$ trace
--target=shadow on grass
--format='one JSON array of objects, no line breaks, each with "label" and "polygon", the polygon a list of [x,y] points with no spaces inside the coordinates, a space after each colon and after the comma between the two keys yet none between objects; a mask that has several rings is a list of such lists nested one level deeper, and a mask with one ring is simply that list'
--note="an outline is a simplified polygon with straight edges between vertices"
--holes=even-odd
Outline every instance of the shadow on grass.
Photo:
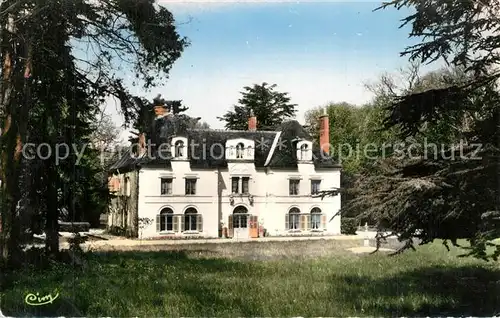
[{"label": "shadow on grass", "polygon": [[[401,272],[394,276],[377,279],[366,276],[333,276],[332,292],[342,296],[342,300],[362,312],[374,315],[411,316],[492,316],[500,312],[500,270],[475,266],[449,267],[441,266],[419,268],[413,271]],[[338,286],[342,286],[339,290]]]},{"label": "shadow on grass", "polygon": [[[203,285],[199,280],[200,275],[207,275],[225,273],[231,277],[239,273],[246,276],[256,267],[245,263],[232,261],[220,258],[194,258],[189,255],[210,252],[201,249],[185,251],[131,252],[103,252],[88,254],[87,268],[82,270],[59,264],[49,269],[45,268],[36,270],[32,268],[10,273],[9,284],[3,293],[0,306],[5,316],[100,316],[112,314],[114,316],[127,316],[138,315],[132,310],[145,307],[144,302],[148,303],[147,310],[156,310],[158,315],[162,316],[162,310],[169,305],[165,301],[165,295],[174,294],[188,299],[190,314],[206,312],[207,308],[211,308],[212,304],[233,309],[238,308],[246,315],[254,315],[255,311],[241,300],[229,303],[218,296],[217,289],[205,281]],[[60,296],[51,304],[40,306],[33,306],[25,303],[26,294],[39,293],[40,297],[50,294],[54,295],[54,290],[59,290]]]},{"label": "shadow on grass", "polygon": [[[13,273],[11,283],[3,293],[0,307],[6,316],[152,316],[231,316],[376,316],[492,316],[497,313],[500,302],[500,270],[490,266],[476,265],[422,266],[411,263],[412,270],[402,272],[398,264],[383,261],[382,266],[393,266],[384,273],[373,269],[373,265],[353,259],[339,262],[329,259],[317,261],[310,260],[293,263],[285,259],[274,263],[234,261],[216,257],[198,258],[199,254],[205,253],[204,248],[186,251],[131,252],[111,252],[89,253],[86,269],[79,269],[60,265],[38,271],[27,269]],[[41,296],[52,293],[56,288],[61,294],[51,305],[33,307],[24,303],[25,294],[39,292]]]}]

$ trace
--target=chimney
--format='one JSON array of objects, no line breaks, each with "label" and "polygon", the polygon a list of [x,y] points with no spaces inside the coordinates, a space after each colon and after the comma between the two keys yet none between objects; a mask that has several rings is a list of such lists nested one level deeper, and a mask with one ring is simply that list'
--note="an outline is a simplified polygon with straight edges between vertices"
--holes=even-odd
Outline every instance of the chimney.
[{"label": "chimney", "polygon": [[138,155],[141,156],[146,152],[146,140],[145,133],[140,133],[138,137]]},{"label": "chimney", "polygon": [[154,111],[156,118],[160,118],[163,117],[168,114],[168,110],[166,106],[162,105],[158,105],[154,106]]},{"label": "chimney", "polygon": [[255,115],[254,114],[253,110],[250,110],[250,115],[248,119],[248,130],[251,131],[256,131],[257,129],[257,119]]},{"label": "chimney", "polygon": [[327,154],[331,153],[330,152],[329,130],[329,120],[327,112],[327,108],[326,107],[323,109],[323,113],[320,117],[320,146],[323,152]]}]

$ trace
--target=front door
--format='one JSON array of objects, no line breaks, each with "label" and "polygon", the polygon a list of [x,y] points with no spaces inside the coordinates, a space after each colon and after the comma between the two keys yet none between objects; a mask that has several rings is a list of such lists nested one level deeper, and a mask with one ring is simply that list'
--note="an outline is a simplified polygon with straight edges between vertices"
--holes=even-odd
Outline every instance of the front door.
[{"label": "front door", "polygon": [[248,213],[248,209],[243,206],[238,206],[233,210],[233,214],[229,216],[229,236],[238,239],[244,238],[245,239],[250,237],[250,221],[249,223],[251,217]]}]

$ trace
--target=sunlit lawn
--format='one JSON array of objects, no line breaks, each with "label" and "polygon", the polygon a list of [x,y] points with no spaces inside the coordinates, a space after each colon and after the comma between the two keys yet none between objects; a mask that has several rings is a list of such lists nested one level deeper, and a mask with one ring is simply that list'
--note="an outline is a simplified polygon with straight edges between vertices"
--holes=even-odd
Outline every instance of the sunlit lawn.
[{"label": "sunlit lawn", "polygon": [[[443,245],[435,244],[419,248],[417,252],[408,251],[404,254],[389,258],[384,254],[359,256],[344,251],[343,247],[321,242],[231,244],[224,247],[212,247],[207,250],[201,245],[188,250],[145,252],[116,252],[89,254],[88,269],[81,270],[65,267],[37,272],[27,269],[19,273],[3,293],[1,307],[5,315],[112,316],[138,316],[142,317],[175,316],[362,316],[368,315],[387,316],[457,315],[490,316],[500,312],[500,269],[497,263],[489,263],[472,259],[457,258],[457,250],[448,253]],[[23,303],[27,293],[46,294],[59,289],[60,297],[51,305],[33,307]],[[324,256],[318,257],[318,249]]]}]

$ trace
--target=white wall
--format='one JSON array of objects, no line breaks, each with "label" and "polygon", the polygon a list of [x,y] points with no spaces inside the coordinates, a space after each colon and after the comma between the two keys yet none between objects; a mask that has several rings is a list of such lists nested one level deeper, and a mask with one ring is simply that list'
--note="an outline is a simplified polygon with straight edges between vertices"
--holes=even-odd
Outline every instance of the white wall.
[{"label": "white wall", "polygon": [[[187,207],[194,206],[203,216],[203,232],[198,234],[207,237],[218,237],[220,219],[226,227],[229,216],[237,205],[244,205],[250,214],[259,216],[259,220],[271,235],[285,235],[289,233],[285,230],[285,217],[291,207],[298,207],[302,213],[309,213],[313,207],[319,207],[327,216],[327,230],[321,234],[340,234],[340,216],[331,221],[331,217],[341,208],[340,196],[325,198],[310,198],[310,178],[321,178],[321,189],[329,189],[333,187],[340,187],[340,169],[334,169],[315,171],[313,164],[299,164],[299,170],[262,170],[256,171],[253,163],[229,163],[228,169],[220,172],[223,182],[221,186],[225,188],[222,193],[221,201],[221,220],[219,214],[218,181],[218,170],[191,170],[187,161],[174,162],[171,170],[164,169],[142,168],[139,174],[139,218],[146,217],[156,220],[156,215],[165,207],[171,207],[175,213],[183,213]],[[231,176],[250,176],[249,192],[253,197],[253,206],[247,196],[235,196],[233,206],[230,202],[231,182]],[[170,174],[174,176],[173,185],[173,194],[165,196],[160,195],[160,178]],[[197,193],[193,196],[184,195],[185,188],[184,177],[189,175],[197,177]],[[300,194],[296,196],[289,196],[289,177],[300,176]],[[154,222],[150,227],[143,231],[143,237],[162,236],[156,230],[156,226]],[[182,236],[197,234],[176,234]]]}]

